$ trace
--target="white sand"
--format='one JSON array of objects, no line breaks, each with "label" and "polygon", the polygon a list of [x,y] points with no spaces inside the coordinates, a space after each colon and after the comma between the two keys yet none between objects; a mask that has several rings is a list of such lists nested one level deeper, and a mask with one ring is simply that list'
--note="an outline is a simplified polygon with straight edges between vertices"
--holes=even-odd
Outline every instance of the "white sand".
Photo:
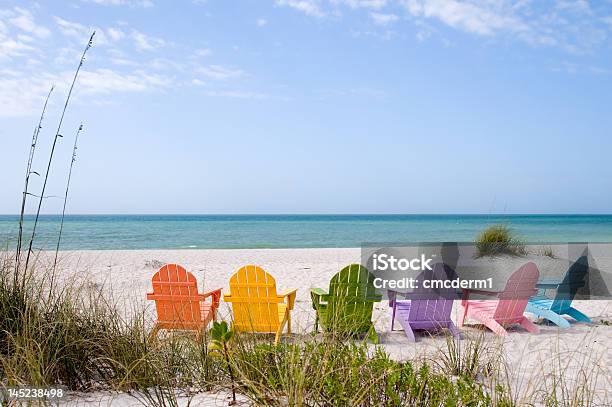
[{"label": "white sand", "polygon": [[[246,264],[257,264],[276,277],[278,290],[293,287],[298,289],[296,308],[292,315],[295,332],[311,332],[314,320],[309,294],[310,287],[327,288],[329,279],[345,265],[360,261],[360,249],[243,249],[237,250],[153,250],[131,251],[90,251],[62,252],[60,265],[71,272],[62,273],[63,278],[75,275],[93,285],[104,284],[119,304],[127,310],[130,304],[146,304],[145,295],[151,288],[150,279],[158,267],[158,263],[180,263],[196,275],[201,290],[221,287],[227,293],[229,276],[239,267]],[[484,335],[491,349],[504,349],[503,354],[509,367],[509,373],[516,392],[523,394],[529,391],[529,385],[544,373],[555,370],[563,370],[564,364],[569,363],[565,377],[576,377],[581,369],[592,374],[599,372],[596,392],[599,402],[605,404],[612,399],[612,326],[601,324],[602,320],[612,322],[612,301],[593,300],[589,301],[576,301],[575,306],[590,317],[596,324],[589,325],[572,322],[572,328],[565,330],[539,322],[541,334],[533,335],[516,326],[505,339],[488,332]],[[418,334],[416,343],[409,342],[402,331],[389,332],[390,318],[387,300],[375,305],[374,321],[381,338],[381,344],[394,358],[401,359],[420,357],[438,360],[439,350],[446,347],[446,337]],[[480,331],[469,325],[463,329],[464,337],[476,337]],[[222,318],[229,319],[229,307],[223,302],[220,311]],[[148,311],[154,320],[153,304],[149,303]],[[456,315],[458,304],[457,300],[452,314]],[[555,368],[560,362],[562,367]]]}]

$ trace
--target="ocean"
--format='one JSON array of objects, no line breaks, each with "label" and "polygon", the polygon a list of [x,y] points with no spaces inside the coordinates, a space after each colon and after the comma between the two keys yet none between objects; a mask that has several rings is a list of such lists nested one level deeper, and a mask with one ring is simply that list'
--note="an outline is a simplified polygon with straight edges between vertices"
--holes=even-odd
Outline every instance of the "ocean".
[{"label": "ocean", "polygon": [[[403,243],[452,241],[471,242],[482,229],[493,224],[506,224],[523,240],[530,243],[583,242],[612,242],[612,215],[92,215],[70,215],[65,218],[61,246],[63,250],[107,249],[193,249],[342,247],[358,247],[364,243],[379,243],[386,242]],[[55,249],[59,227],[60,216],[41,215],[37,228],[36,248]],[[18,226],[18,217],[14,215],[0,215],[0,237],[3,247],[14,244]],[[28,240],[34,217],[28,216],[25,223]]]},{"label": "ocean", "polygon": [[[392,242],[397,243],[436,242],[448,241],[471,242],[482,229],[493,224],[505,224],[514,230],[516,234],[528,243],[585,242],[612,242],[612,215],[93,215],[69,215],[65,219],[61,245],[62,250],[107,249],[183,249],[218,248],[291,248],[358,247],[364,243]],[[53,215],[44,215],[39,218],[35,248],[54,249],[57,241],[60,217]],[[14,245],[18,224],[18,215],[0,215],[0,237],[3,247]],[[26,219],[26,237],[33,223],[33,217],[29,215]]]}]

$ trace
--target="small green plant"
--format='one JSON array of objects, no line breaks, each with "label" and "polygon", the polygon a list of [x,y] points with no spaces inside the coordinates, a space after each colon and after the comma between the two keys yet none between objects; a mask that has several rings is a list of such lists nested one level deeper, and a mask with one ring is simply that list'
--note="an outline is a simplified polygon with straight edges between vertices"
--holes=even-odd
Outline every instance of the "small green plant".
[{"label": "small green plant", "polygon": [[476,257],[507,255],[520,256],[527,254],[524,243],[517,237],[514,234],[510,228],[504,225],[494,225],[486,229],[479,234],[475,241],[476,248],[478,252]]},{"label": "small green plant", "polygon": [[235,378],[231,362],[231,357],[229,344],[234,336],[234,331],[229,328],[227,322],[224,321],[220,322],[215,321],[210,331],[211,337],[212,338],[209,344],[209,350],[214,353],[215,352],[221,353],[226,363],[231,382],[232,396],[232,401],[230,405],[236,405]]},{"label": "small green plant", "polygon": [[548,246],[541,248],[541,255],[544,256],[548,257],[552,259],[556,258],[556,257],[552,248],[553,247]]},{"label": "small green plant", "polygon": [[492,372],[498,370],[500,362],[501,349],[485,342],[484,332],[482,332],[475,337],[469,337],[462,340],[447,334],[446,341],[446,347],[433,362],[440,366],[444,371],[454,375],[468,377],[475,380],[479,375],[487,375]]}]

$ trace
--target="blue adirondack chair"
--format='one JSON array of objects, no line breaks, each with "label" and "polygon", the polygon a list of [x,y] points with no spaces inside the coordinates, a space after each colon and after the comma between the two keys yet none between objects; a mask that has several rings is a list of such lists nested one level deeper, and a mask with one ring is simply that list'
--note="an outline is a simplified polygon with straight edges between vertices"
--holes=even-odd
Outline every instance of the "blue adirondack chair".
[{"label": "blue adirondack chair", "polygon": [[[585,285],[585,281],[589,267],[587,256],[582,256],[570,266],[562,281],[544,280],[539,281],[535,286],[540,290],[537,295],[529,299],[526,311],[534,314],[539,317],[549,320],[562,328],[566,328],[570,327],[570,323],[561,315],[568,315],[577,321],[581,322],[592,323],[591,319],[581,312],[571,306],[571,304],[578,290]],[[556,290],[556,294],[552,299],[546,296],[546,290]]]},{"label": "blue adirondack chair", "polygon": [[402,294],[388,289],[389,305],[392,309],[391,331],[393,331],[396,317],[397,318],[407,337],[412,342],[416,341],[414,330],[439,330],[447,327],[454,337],[460,338],[460,332],[451,320],[450,316],[456,292],[454,289],[427,289],[422,286],[422,282],[426,280],[437,280],[444,281],[454,277],[455,273],[451,268],[441,263],[433,265],[433,270],[425,270],[416,278],[420,286],[411,293],[403,294],[410,299],[400,300],[396,297]]}]

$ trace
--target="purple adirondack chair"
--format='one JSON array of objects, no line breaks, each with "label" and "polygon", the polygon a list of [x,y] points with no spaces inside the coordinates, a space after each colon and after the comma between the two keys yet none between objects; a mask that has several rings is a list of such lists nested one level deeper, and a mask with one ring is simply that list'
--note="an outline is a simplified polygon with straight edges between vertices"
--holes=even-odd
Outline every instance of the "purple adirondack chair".
[{"label": "purple adirondack chair", "polygon": [[[422,282],[426,280],[438,280],[442,281],[454,278],[455,274],[454,270],[442,263],[436,263],[431,270],[424,270],[417,278],[420,284],[419,288],[405,295],[388,289],[389,305],[392,309],[391,332],[393,330],[396,317],[409,340],[415,342],[414,329],[429,330],[449,329],[454,337],[460,338],[460,333],[450,318],[453,302],[457,292],[453,289],[426,289],[422,287]],[[397,299],[397,295],[404,295],[409,299],[401,300]]]}]

